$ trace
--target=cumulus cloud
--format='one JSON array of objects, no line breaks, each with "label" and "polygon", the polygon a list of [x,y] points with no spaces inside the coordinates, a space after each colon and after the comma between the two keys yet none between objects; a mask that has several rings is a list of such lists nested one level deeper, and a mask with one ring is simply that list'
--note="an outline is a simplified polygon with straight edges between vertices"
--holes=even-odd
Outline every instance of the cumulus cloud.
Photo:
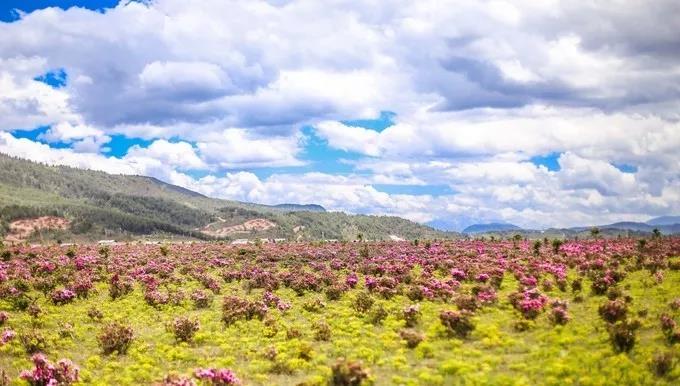
[{"label": "cumulus cloud", "polygon": [[[110,11],[49,8],[22,15],[19,21],[0,24],[0,129],[0,150],[45,162],[134,174],[147,174],[219,197],[262,202],[317,202],[334,209],[365,213],[392,213],[423,221],[445,218],[513,221],[523,225],[571,225],[678,212],[680,159],[680,40],[677,35],[680,7],[677,1],[663,0],[650,4],[552,1],[548,2],[440,0],[375,2],[371,0],[350,2],[286,1],[156,0],[152,2],[122,2]],[[331,148],[349,153],[349,174],[314,173],[314,160],[305,159],[308,127]],[[378,185],[449,185],[454,195],[406,195],[381,192]],[[134,146],[119,158],[101,155],[114,134],[149,140],[150,146]],[[394,112],[394,125],[380,131],[342,122],[378,117],[381,111]],[[40,141],[70,145],[70,149],[56,149],[5,132],[48,126]],[[57,68],[69,75],[66,85],[57,89],[34,79]],[[532,164],[532,157],[558,153],[559,171]],[[261,179],[251,169],[302,166],[306,172],[271,173]],[[183,172],[196,168],[212,174],[196,180]],[[635,173],[624,173],[613,165],[633,165]]]}]

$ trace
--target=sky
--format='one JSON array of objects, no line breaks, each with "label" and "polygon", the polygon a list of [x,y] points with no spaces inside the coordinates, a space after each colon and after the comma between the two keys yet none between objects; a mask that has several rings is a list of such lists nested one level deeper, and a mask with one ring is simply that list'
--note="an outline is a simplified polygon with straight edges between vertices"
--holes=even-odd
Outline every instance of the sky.
[{"label": "sky", "polygon": [[680,2],[674,0],[636,1],[604,1],[332,0],[157,0],[139,1],[95,0],[1,0],[0,15],[0,152],[41,162],[101,170],[112,173],[148,175],[214,197],[267,204],[312,203],[351,213],[388,214],[458,230],[473,223],[506,222],[534,229],[645,220],[655,216],[680,214],[680,25]]}]

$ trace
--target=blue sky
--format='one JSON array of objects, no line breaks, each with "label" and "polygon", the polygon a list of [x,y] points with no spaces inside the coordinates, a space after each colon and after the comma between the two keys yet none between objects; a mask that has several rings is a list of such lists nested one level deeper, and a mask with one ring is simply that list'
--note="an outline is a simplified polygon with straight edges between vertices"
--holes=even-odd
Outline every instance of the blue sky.
[{"label": "blue sky", "polygon": [[536,228],[636,220],[680,212],[680,127],[680,81],[672,69],[680,65],[677,2],[661,0],[652,8],[637,3],[623,9],[608,4],[534,3],[508,1],[408,1],[380,4],[362,1],[330,5],[308,0],[223,2],[218,0],[92,1],[9,1],[0,3],[0,8],[0,73],[0,151],[35,160],[119,173],[148,175],[216,197],[269,204],[285,202],[315,203],[351,213],[390,214],[458,230],[475,222],[503,221]]}]

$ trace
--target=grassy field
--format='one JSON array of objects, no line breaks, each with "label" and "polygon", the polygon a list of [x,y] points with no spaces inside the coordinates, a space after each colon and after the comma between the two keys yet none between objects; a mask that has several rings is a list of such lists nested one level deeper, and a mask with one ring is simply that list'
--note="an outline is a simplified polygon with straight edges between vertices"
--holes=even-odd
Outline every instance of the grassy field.
[{"label": "grassy field", "polygon": [[[677,256],[678,240],[666,239],[656,250],[636,251],[632,240],[611,241],[600,254],[592,254],[594,242],[579,242],[580,250],[569,244],[555,254],[547,245],[535,255],[529,244],[454,242],[424,247],[405,243],[269,246],[238,249],[217,244],[177,245],[166,247],[135,245],[113,247],[109,252],[85,246],[64,257],[67,250],[49,246],[38,250],[13,250],[11,259],[4,263],[3,296],[0,307],[10,317],[0,329],[15,331],[16,336],[0,348],[0,366],[17,385],[20,371],[32,368],[31,358],[21,337],[32,334],[46,338],[41,350],[53,362],[67,357],[80,368],[79,380],[84,384],[156,384],[172,373],[190,378],[200,368],[229,368],[245,384],[327,384],[339,378],[332,368],[339,358],[360,362],[368,376],[362,382],[377,384],[580,384],[584,385],[672,384],[678,381],[680,366],[676,366],[678,349],[660,327],[660,315],[665,313],[679,320],[680,312],[671,305],[680,298],[680,273],[672,256]],[[626,305],[625,319],[641,323],[634,332],[635,344],[628,352],[618,352],[611,343],[610,326],[597,310],[615,298]],[[110,321],[120,321],[134,329],[134,339],[126,353],[104,354],[97,335]],[[237,317],[233,323],[225,323],[223,299],[231,296],[270,304],[263,317]],[[529,272],[537,280],[536,290],[548,299],[533,319],[511,303],[512,293],[530,290]],[[440,319],[441,311],[475,308],[470,317],[474,328],[466,337],[448,333]],[[88,295],[55,305],[54,292],[61,288],[75,288],[84,274],[93,280]],[[178,316],[198,321],[201,326],[189,342],[178,342],[170,326]],[[599,296],[590,286],[599,276],[594,271],[608,272],[615,268],[626,274]],[[110,292],[115,274],[125,274],[134,284],[131,292],[112,301]],[[566,300],[569,319],[564,325],[555,322],[552,305],[556,299]],[[197,290],[212,299],[206,308],[197,308],[191,298]],[[409,322],[411,334],[423,339],[411,349],[402,335]],[[669,353],[670,370],[658,371],[661,353]],[[373,300],[370,310],[358,311],[357,298]],[[55,280],[53,289],[37,291],[46,277]],[[452,281],[452,268],[463,270],[467,277]],[[493,290],[495,302],[473,294]],[[22,312],[20,296],[35,302]],[[387,311],[383,321],[374,321],[378,308]],[[404,316],[404,310],[416,305],[413,319]],[[94,309],[102,313],[101,321],[89,316]],[[90,256],[85,265],[75,262],[79,256]],[[571,289],[575,279],[581,279],[581,290]],[[9,294],[9,286],[21,290],[23,295]],[[474,299],[472,306],[459,300],[467,296]],[[38,317],[29,311],[37,305],[40,310]],[[48,262],[56,263],[53,269],[43,269]],[[312,284],[299,285],[310,276]]]}]

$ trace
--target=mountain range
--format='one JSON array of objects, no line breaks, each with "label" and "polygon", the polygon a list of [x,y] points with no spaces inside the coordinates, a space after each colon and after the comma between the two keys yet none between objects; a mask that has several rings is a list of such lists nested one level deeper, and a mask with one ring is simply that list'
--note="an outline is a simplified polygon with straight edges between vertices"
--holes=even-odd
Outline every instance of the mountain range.
[{"label": "mountain range", "polygon": [[610,224],[591,226],[586,226],[566,228],[551,228],[543,230],[528,229],[522,228],[513,224],[501,223],[473,224],[462,230],[463,234],[473,235],[497,233],[498,234],[515,233],[529,235],[540,233],[543,234],[561,234],[565,236],[575,236],[590,233],[593,228],[597,228],[602,232],[609,235],[624,234],[643,234],[652,233],[656,228],[663,234],[680,234],[680,216],[664,216],[651,219],[645,222],[618,222]]}]

